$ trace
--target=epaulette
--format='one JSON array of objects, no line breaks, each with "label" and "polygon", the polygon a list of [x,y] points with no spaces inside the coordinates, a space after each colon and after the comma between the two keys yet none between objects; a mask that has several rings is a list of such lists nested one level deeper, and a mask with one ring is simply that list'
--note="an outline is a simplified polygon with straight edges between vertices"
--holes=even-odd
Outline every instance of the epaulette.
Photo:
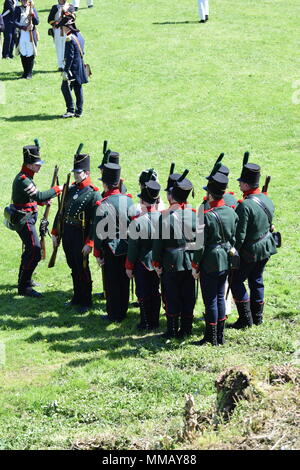
[{"label": "epaulette", "polygon": [[26,176],[27,175],[24,174],[20,175],[20,179],[23,180],[27,179],[26,178]]},{"label": "epaulette", "polygon": [[100,206],[101,205],[101,201],[99,200],[98,199],[95,203],[96,206]]},{"label": "epaulette", "polygon": [[235,193],[231,191],[230,191],[225,194],[229,194],[234,195]]},{"label": "epaulette", "polygon": [[237,201],[239,204],[244,202],[244,199],[241,199]]},{"label": "epaulette", "polygon": [[101,189],[97,187],[93,184],[90,184],[90,186],[94,191],[98,191]]},{"label": "epaulette", "polygon": [[126,196],[131,198],[132,200],[133,198],[132,194],[128,193],[127,195],[126,193]]}]

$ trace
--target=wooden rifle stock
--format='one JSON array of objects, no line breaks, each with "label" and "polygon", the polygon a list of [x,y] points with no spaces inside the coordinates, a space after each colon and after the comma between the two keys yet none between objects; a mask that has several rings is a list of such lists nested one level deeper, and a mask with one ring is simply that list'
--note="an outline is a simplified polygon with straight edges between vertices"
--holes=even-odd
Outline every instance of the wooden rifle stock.
[{"label": "wooden rifle stock", "polygon": [[[46,257],[46,249],[45,238],[46,234],[45,233],[41,233],[40,237],[41,251],[41,258],[43,261]],[[55,167],[53,175],[51,185],[51,189],[57,183],[58,171],[59,168],[56,164]],[[50,205],[47,205],[43,215],[42,221],[48,221],[49,214],[50,210]]]},{"label": "wooden rifle stock", "polygon": [[48,268],[50,268],[54,267],[56,259],[58,248],[60,244],[62,238],[63,230],[64,219],[65,205],[66,197],[68,192],[70,179],[71,174],[69,173],[67,177],[67,180],[63,187],[63,188],[60,207],[57,213],[57,246],[53,248],[53,252],[48,264]]}]

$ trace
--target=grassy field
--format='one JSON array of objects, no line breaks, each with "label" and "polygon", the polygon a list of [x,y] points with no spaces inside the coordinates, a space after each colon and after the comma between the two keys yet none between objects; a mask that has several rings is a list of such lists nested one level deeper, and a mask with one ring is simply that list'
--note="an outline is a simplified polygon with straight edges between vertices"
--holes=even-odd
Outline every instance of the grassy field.
[{"label": "grassy field", "polygon": [[[144,167],[156,167],[161,183],[166,180],[170,163],[174,160],[178,171],[188,168],[196,190],[195,206],[201,201],[204,179],[218,154],[225,151],[224,163],[231,168],[230,189],[239,194],[236,179],[240,173],[243,151],[250,150],[250,161],[261,164],[263,175],[272,175],[270,194],[276,206],[276,226],[283,234],[283,247],[269,262],[265,276],[266,290],[265,322],[261,327],[242,332],[226,331],[227,344],[219,348],[192,346],[191,341],[203,336],[202,301],[196,305],[195,337],[185,342],[171,341],[167,343],[156,334],[137,335],[138,311],[131,308],[124,324],[107,326],[99,317],[105,307],[95,296],[93,309],[83,317],[65,310],[63,304],[71,294],[71,278],[61,249],[55,270],[48,270],[45,261],[39,264],[35,276],[42,285],[43,299],[35,301],[17,295],[16,284],[21,247],[18,236],[1,225],[0,270],[0,351],[5,349],[0,366],[0,449],[68,449],[78,440],[85,442],[98,436],[103,448],[224,448],[240,448],[242,437],[269,432],[266,423],[281,426],[285,448],[295,448],[296,424],[291,420],[281,421],[290,402],[295,404],[296,386],[293,382],[268,388],[268,371],[272,365],[299,364],[299,330],[296,325],[299,308],[299,222],[298,211],[300,180],[299,148],[300,122],[300,105],[293,104],[294,83],[300,79],[297,32],[300,13],[300,3],[295,0],[262,0],[254,4],[252,0],[211,0],[211,16],[208,24],[198,24],[197,1],[100,0],[92,10],[87,9],[83,0],[77,23],[86,40],[86,60],[93,69],[92,80],[84,87],[85,101],[83,119],[59,120],[65,110],[52,40],[47,35],[47,16],[52,2],[41,0],[35,3],[40,16],[38,56],[33,80],[18,80],[21,70],[19,58],[0,62],[0,85],[6,96],[6,104],[0,104],[0,133],[2,175],[0,201],[0,212],[10,202],[11,183],[21,164],[23,146],[39,137],[46,164],[36,179],[39,188],[46,189],[50,184],[54,164],[60,164],[60,180],[71,167],[75,150],[81,141],[91,156],[93,181],[97,181],[103,140],[108,139],[111,148],[120,152],[123,172],[129,192],[137,194],[137,176]],[[216,400],[215,379],[226,368],[239,365],[251,371],[257,381],[267,383],[264,393],[252,403],[243,401],[238,405],[230,423],[207,427],[189,443],[177,438],[182,427],[185,393],[194,394],[197,412],[209,413]],[[100,272],[92,259],[94,293],[101,291]],[[275,437],[262,442],[261,449],[277,445]],[[272,406],[282,411],[281,416],[272,411]],[[50,219],[54,218],[55,204]]]}]

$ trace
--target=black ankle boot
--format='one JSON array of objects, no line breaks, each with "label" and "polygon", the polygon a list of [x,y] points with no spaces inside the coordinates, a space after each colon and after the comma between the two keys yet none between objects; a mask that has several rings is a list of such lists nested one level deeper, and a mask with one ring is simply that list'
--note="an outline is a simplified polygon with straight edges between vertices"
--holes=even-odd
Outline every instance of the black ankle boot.
[{"label": "black ankle boot", "polygon": [[211,324],[206,322],[205,330],[203,339],[197,342],[192,343],[195,345],[201,346],[207,343],[209,343],[213,345],[214,346],[218,346],[217,335],[217,325]]},{"label": "black ankle boot", "polygon": [[237,321],[235,323],[228,325],[228,328],[241,329],[248,327],[252,327],[253,323],[250,307],[250,301],[245,301],[247,302],[236,302],[236,306],[238,311],[239,317]]},{"label": "black ankle boot", "polygon": [[252,314],[253,322],[257,326],[263,323],[263,317],[264,303],[254,302],[250,302],[251,314]]},{"label": "black ankle boot", "polygon": [[217,341],[219,345],[221,345],[225,344],[224,333],[225,324],[225,320],[221,320],[223,321],[218,321],[217,326]]},{"label": "black ankle boot", "polygon": [[41,294],[33,289],[32,288],[30,284],[32,281],[31,282],[31,277],[33,273],[33,270],[26,270],[22,269],[19,274],[18,293],[19,295],[31,297],[42,297],[42,294]]},{"label": "black ankle boot", "polygon": [[167,316],[167,330],[163,335],[162,333],[162,338],[168,339],[173,338],[177,338],[178,330],[178,325],[179,321],[178,317],[173,317]]},{"label": "black ankle boot", "polygon": [[191,317],[187,317],[181,316],[181,322],[180,329],[179,329],[177,337],[179,338],[183,338],[191,335],[192,333],[193,316]]}]

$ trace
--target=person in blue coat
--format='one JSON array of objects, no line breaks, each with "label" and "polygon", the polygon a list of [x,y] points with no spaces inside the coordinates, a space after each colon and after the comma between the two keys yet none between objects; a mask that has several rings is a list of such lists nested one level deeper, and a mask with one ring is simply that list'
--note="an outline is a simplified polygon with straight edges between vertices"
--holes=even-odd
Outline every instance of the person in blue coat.
[{"label": "person in blue coat", "polygon": [[14,20],[13,22],[14,12],[16,7],[17,1],[15,0],[5,0],[3,8],[2,16],[5,28],[4,33],[4,38],[2,52],[2,58],[9,59],[13,58],[14,39],[13,38],[15,29]]},{"label": "person in blue coat", "polygon": [[17,6],[14,12],[14,24],[20,31],[20,35],[18,47],[24,72],[21,78],[31,79],[34,61],[37,51],[37,39],[38,41],[36,27],[39,23],[39,19],[38,14],[31,0],[21,0],[21,6]]},{"label": "person in blue coat", "polygon": [[[65,63],[61,88],[66,103],[67,111],[61,118],[77,117],[81,117],[83,110],[83,95],[82,84],[87,83],[88,79],[86,75],[83,59],[84,51],[84,38],[76,27],[75,22],[76,17],[74,13],[66,12],[58,26],[63,28],[67,36],[66,38],[65,53]],[[76,105],[74,108],[74,102],[72,96],[72,91],[73,89],[76,97]]]}]

